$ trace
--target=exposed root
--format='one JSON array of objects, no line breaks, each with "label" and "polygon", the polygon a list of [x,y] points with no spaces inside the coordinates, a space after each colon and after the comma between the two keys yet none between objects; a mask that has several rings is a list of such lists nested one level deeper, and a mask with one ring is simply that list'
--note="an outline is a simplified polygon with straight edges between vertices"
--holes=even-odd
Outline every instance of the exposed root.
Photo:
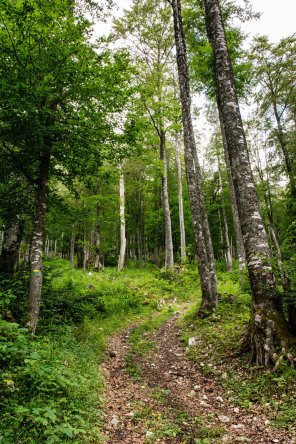
[{"label": "exposed root", "polygon": [[[291,354],[286,351],[295,346],[296,339],[289,331],[288,326],[282,314],[277,312],[268,312],[262,310],[252,314],[248,335],[248,340],[250,344],[251,353],[250,354],[249,363],[255,362],[259,366],[268,367],[273,366],[273,371],[276,371],[283,359],[288,359],[294,366],[294,360]],[[276,351],[276,346],[281,345],[281,351],[279,355]]]}]

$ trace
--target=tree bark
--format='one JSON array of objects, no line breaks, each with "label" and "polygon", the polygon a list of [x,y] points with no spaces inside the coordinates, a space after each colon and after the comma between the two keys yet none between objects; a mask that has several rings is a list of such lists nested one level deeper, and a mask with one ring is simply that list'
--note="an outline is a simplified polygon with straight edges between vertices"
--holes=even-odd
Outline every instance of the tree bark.
[{"label": "tree bark", "polygon": [[184,218],[183,201],[182,178],[181,163],[180,159],[179,144],[179,136],[177,131],[176,133],[175,141],[176,155],[177,168],[178,184],[178,194],[179,212],[180,232],[181,254],[181,262],[185,263],[186,257],[186,248],[185,227]]},{"label": "tree bark", "polygon": [[241,283],[244,279],[244,276],[246,268],[246,257],[243,239],[239,218],[239,216],[236,198],[231,169],[229,157],[225,132],[222,114],[221,107],[219,101],[219,97],[217,94],[217,104],[222,137],[226,168],[227,172],[231,204],[234,227],[236,238],[236,242],[238,263],[240,279]]},{"label": "tree bark", "polygon": [[74,267],[75,255],[75,239],[74,226],[72,229],[70,244],[70,255],[71,269],[75,268]]},{"label": "tree bark", "polygon": [[0,272],[8,273],[13,278],[15,270],[15,267],[18,261],[20,246],[22,238],[24,227],[24,222],[19,218],[8,226],[4,233],[3,243],[0,260]]},{"label": "tree bark", "polygon": [[226,263],[227,271],[230,272],[232,271],[232,265],[233,267],[232,260],[231,249],[229,239],[228,225],[226,215],[225,206],[225,202],[223,190],[223,184],[222,180],[220,164],[219,155],[218,156],[218,169],[219,183],[221,191],[222,209],[223,218],[226,247]]},{"label": "tree bark", "polygon": [[37,192],[36,206],[35,221],[34,225],[30,259],[31,263],[30,286],[29,293],[28,316],[29,317],[28,326],[30,332],[34,335],[36,328],[40,310],[43,272],[42,254],[44,239],[44,234],[46,211],[47,189],[50,161],[50,155],[48,151],[42,154],[39,167],[39,176]]},{"label": "tree bark", "polygon": [[198,258],[198,265],[202,294],[202,298],[198,313],[201,315],[215,310],[217,306],[217,291],[215,267],[213,251],[210,251],[211,247],[211,237],[205,238],[205,234],[209,235],[209,231],[204,232],[207,223],[207,218],[202,190],[202,184],[201,175],[196,150],[191,114],[191,102],[189,76],[185,38],[182,23],[180,0],[172,0],[171,3],[173,9],[175,38],[177,57],[177,64],[182,108],[184,143],[184,155],[186,171],[186,175],[193,225],[196,250]]},{"label": "tree bark", "polygon": [[239,213],[240,220],[243,237],[252,292],[252,311],[250,325],[249,343],[251,350],[250,360],[255,361],[257,365],[267,366],[272,362],[275,349],[275,339],[281,344],[283,351],[293,341],[283,314],[275,277],[270,262],[271,255],[268,243],[268,239],[262,217],[252,174],[246,141],[239,109],[233,73],[230,59],[219,5],[217,0],[204,0],[208,32],[213,50],[219,98],[221,106],[226,138]]},{"label": "tree bark", "polygon": [[119,184],[120,200],[120,252],[118,262],[117,270],[120,272],[123,270],[124,262],[126,251],[126,236],[125,229],[126,231],[125,222],[125,200],[124,177],[122,169],[123,169],[123,161],[120,166],[120,180]]},{"label": "tree bark", "polygon": [[166,144],[165,139],[165,134],[164,130],[160,130],[160,158],[163,162],[162,187],[162,203],[164,215],[165,231],[165,268],[168,269],[173,268],[174,264],[173,247],[172,235],[171,222],[171,218],[169,204],[168,193],[167,170]]},{"label": "tree bark", "polygon": [[282,152],[284,156],[286,167],[291,187],[291,192],[293,197],[296,198],[296,191],[294,173],[292,167],[292,165],[289,153],[287,149],[287,145],[285,140],[284,133],[281,120],[278,111],[276,103],[273,103],[273,107],[274,113],[276,119],[278,130],[277,136],[281,147]]}]

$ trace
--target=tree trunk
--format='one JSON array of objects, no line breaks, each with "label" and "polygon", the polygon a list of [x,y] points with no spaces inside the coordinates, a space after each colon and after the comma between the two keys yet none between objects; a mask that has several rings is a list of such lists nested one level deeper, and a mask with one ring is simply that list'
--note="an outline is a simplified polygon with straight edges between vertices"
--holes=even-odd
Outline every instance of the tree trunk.
[{"label": "tree trunk", "polygon": [[72,229],[70,244],[70,255],[71,269],[75,268],[74,267],[75,255],[75,239],[74,226]]},{"label": "tree trunk", "polygon": [[275,117],[277,122],[278,132],[278,138],[281,148],[285,160],[286,168],[290,182],[292,196],[296,199],[296,189],[295,184],[294,173],[292,167],[290,156],[287,149],[287,145],[285,140],[284,133],[280,117],[278,112],[276,103],[273,103],[273,108]]},{"label": "tree trunk", "polygon": [[0,260],[0,272],[9,273],[13,279],[16,264],[18,260],[21,241],[24,228],[24,223],[19,218],[10,224],[4,232],[4,236],[2,250]]},{"label": "tree trunk", "polygon": [[120,171],[121,169],[120,176],[119,188],[120,196],[120,252],[118,262],[117,270],[121,272],[123,270],[124,262],[126,251],[126,236],[125,229],[126,231],[125,222],[125,200],[124,177],[122,169],[123,169],[123,161],[120,166]]},{"label": "tree trunk", "polygon": [[202,300],[199,309],[199,314],[215,311],[217,304],[217,290],[214,257],[211,247],[211,238],[209,235],[209,231],[205,230],[208,237],[206,240],[204,230],[208,225],[203,196],[201,175],[196,150],[191,114],[191,104],[189,74],[185,40],[182,23],[180,0],[173,0],[172,3],[174,19],[174,26],[179,82],[182,107],[184,142],[184,154],[188,189],[194,232],[195,244],[198,257],[198,265],[202,294]]},{"label": "tree trunk", "polygon": [[47,188],[50,160],[50,153],[43,153],[40,161],[39,170],[39,176],[37,194],[35,219],[31,250],[31,269],[29,294],[28,315],[29,318],[28,325],[29,330],[33,335],[35,332],[40,310],[43,272],[42,254],[44,239],[44,233],[46,212]]},{"label": "tree trunk", "polygon": [[176,154],[177,167],[178,185],[178,192],[179,214],[180,230],[181,252],[181,262],[184,263],[186,259],[186,246],[185,229],[184,218],[183,201],[182,178],[181,165],[179,149],[179,136],[177,131],[176,134],[175,140]]},{"label": "tree trunk", "polygon": [[225,234],[226,250],[226,263],[227,271],[230,272],[232,271],[232,260],[231,249],[229,240],[228,225],[226,215],[225,207],[225,203],[223,189],[223,184],[222,180],[220,164],[219,155],[218,156],[218,167],[219,183],[221,191],[222,209],[223,218]]},{"label": "tree trunk", "polygon": [[222,114],[221,110],[221,106],[219,102],[219,97],[217,94],[217,104],[219,115],[220,124],[223,144],[225,160],[226,168],[227,172],[230,195],[231,204],[234,227],[236,238],[237,253],[240,281],[243,282],[246,268],[246,258],[243,239],[239,218],[239,216],[232,175],[229,157],[225,132]]},{"label": "tree trunk", "polygon": [[233,73],[230,59],[219,5],[217,0],[204,0],[208,32],[213,50],[219,97],[231,167],[245,248],[252,292],[252,311],[250,325],[249,343],[251,350],[250,360],[255,361],[257,365],[268,366],[273,359],[275,348],[275,340],[281,344],[283,351],[294,340],[288,331],[288,327],[283,315],[281,303],[278,297],[278,291],[275,277],[270,262],[270,252],[267,235],[260,210],[259,203],[252,174],[245,136],[238,104]]},{"label": "tree trunk", "polygon": [[168,194],[167,171],[166,145],[165,138],[165,132],[162,130],[160,130],[160,158],[163,162],[162,187],[162,203],[164,215],[165,231],[165,269],[173,268],[174,264],[172,235],[171,222]]},{"label": "tree trunk", "polygon": [[87,268],[88,255],[87,242],[87,233],[86,222],[84,222],[83,239],[83,246],[82,250],[83,260],[83,272],[85,272]]}]

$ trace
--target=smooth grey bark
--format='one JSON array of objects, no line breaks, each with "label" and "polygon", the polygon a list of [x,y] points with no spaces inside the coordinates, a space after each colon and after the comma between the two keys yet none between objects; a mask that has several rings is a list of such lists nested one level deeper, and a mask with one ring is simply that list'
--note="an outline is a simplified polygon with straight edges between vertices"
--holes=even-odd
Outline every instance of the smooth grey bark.
[{"label": "smooth grey bark", "polygon": [[202,298],[198,313],[203,314],[207,312],[211,312],[216,309],[218,301],[215,267],[215,262],[211,259],[215,256],[210,252],[211,238],[205,239],[205,235],[204,230],[207,220],[202,189],[202,180],[196,150],[191,114],[191,100],[188,65],[186,47],[182,21],[180,0],[170,0],[173,10],[175,39],[177,58],[177,63],[179,82],[182,110],[183,125],[184,145],[184,155],[186,171],[186,175],[194,233],[195,245],[198,258],[198,265],[202,294]]},{"label": "smooth grey bark", "polygon": [[217,96],[217,104],[219,115],[220,126],[221,130],[224,153],[226,168],[227,172],[230,195],[231,204],[233,220],[236,239],[237,254],[240,280],[242,283],[244,280],[244,276],[246,268],[246,257],[243,239],[239,218],[239,216],[236,198],[232,175],[226,138],[221,108],[218,95]]},{"label": "smooth grey bark", "polygon": [[252,309],[248,339],[251,352],[250,361],[255,361],[257,365],[267,366],[272,362],[275,349],[275,338],[282,346],[282,352],[286,353],[286,348],[293,339],[288,331],[288,327],[283,315],[281,303],[278,297],[278,291],[275,277],[270,262],[270,252],[267,235],[263,221],[252,173],[237,97],[233,72],[228,50],[226,38],[218,0],[204,0],[208,33],[212,45],[219,97],[223,119],[228,150],[239,213],[240,220],[243,237],[252,292]]},{"label": "smooth grey bark", "polygon": [[126,254],[126,236],[125,229],[126,231],[125,222],[125,198],[124,179],[123,170],[122,172],[123,166],[123,161],[120,166],[120,178],[119,183],[120,205],[120,250],[117,269],[120,273],[123,269],[125,256]]},{"label": "smooth grey bark", "polygon": [[19,217],[7,227],[4,233],[3,240],[2,249],[0,259],[0,272],[9,273],[13,278],[14,274],[16,265],[18,261],[19,255],[20,246],[22,238],[24,226],[23,222]]},{"label": "smooth grey bark", "polygon": [[86,222],[84,222],[83,227],[83,246],[82,250],[83,260],[83,272],[85,272],[87,268],[88,257],[87,240],[87,231]]},{"label": "smooth grey bark", "polygon": [[36,204],[35,221],[34,225],[31,249],[31,257],[30,259],[31,263],[30,284],[29,293],[28,316],[29,319],[28,324],[29,331],[34,335],[36,328],[40,309],[43,274],[43,270],[42,255],[44,239],[44,234],[46,211],[47,189],[50,161],[50,155],[48,151],[42,154],[39,166],[39,178],[38,183]]},{"label": "smooth grey bark", "polygon": [[74,226],[72,229],[70,243],[70,255],[71,269],[75,268],[74,267],[75,255],[75,237]]},{"label": "smooth grey bark", "polygon": [[221,191],[222,210],[224,226],[225,240],[226,246],[226,250],[225,254],[226,258],[226,263],[227,271],[230,272],[232,271],[232,265],[233,267],[232,261],[231,248],[229,240],[228,224],[227,221],[225,207],[225,202],[223,189],[223,185],[221,173],[221,170],[219,156],[218,154],[218,169],[219,183]]},{"label": "smooth grey bark", "polygon": [[218,297],[217,282],[215,261],[212,242],[209,224],[207,214],[205,200],[203,190],[203,183],[201,170],[197,153],[197,150],[194,138],[193,128],[191,123],[193,142],[191,148],[193,153],[194,167],[195,171],[197,188],[200,207],[201,216],[203,232],[206,247],[206,251],[208,260],[208,264],[211,282],[211,288],[213,300]]},{"label": "smooth grey bark", "polygon": [[165,269],[173,268],[174,264],[173,247],[170,211],[168,193],[167,170],[167,164],[166,147],[165,134],[164,130],[160,130],[160,158],[163,162],[162,187],[162,203],[164,215],[165,233]]},{"label": "smooth grey bark", "polygon": [[275,102],[273,102],[273,106],[274,114],[276,119],[278,130],[277,134],[278,138],[285,161],[287,171],[291,187],[292,196],[296,199],[296,194],[295,179],[291,161],[287,146],[285,139],[283,128],[280,116]]},{"label": "smooth grey bark", "polygon": [[186,258],[186,246],[185,227],[184,218],[183,201],[182,178],[181,163],[180,159],[179,144],[179,135],[176,131],[175,140],[176,158],[177,166],[178,188],[178,192],[179,214],[180,232],[181,254],[181,262],[185,262]]}]

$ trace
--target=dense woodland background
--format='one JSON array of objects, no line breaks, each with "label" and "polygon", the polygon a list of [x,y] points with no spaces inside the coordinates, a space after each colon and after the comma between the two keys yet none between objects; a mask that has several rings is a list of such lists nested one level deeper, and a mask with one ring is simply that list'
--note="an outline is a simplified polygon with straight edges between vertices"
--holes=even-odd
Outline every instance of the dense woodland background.
[{"label": "dense woodland background", "polygon": [[[113,12],[111,2],[44,0],[1,0],[0,39],[0,198],[1,346],[3,367],[0,384],[6,423],[6,442],[98,442],[100,424],[94,434],[94,388],[100,378],[94,369],[96,360],[101,359],[108,335],[115,329],[129,323],[135,315],[145,316],[172,302],[201,299],[198,314],[202,319],[216,312],[221,293],[240,295],[246,303],[240,344],[244,343],[252,363],[277,370],[286,360],[293,369],[296,324],[295,185],[296,153],[296,36],[292,35],[277,42],[270,42],[266,36],[256,36],[248,50],[244,49],[245,36],[237,23],[258,18],[248,2],[242,7],[229,0],[219,1],[239,104],[250,110],[243,123],[252,173],[260,207],[243,206],[245,178],[235,166],[235,143],[231,142],[231,121],[225,111],[229,103],[219,72],[219,48],[215,47],[214,0],[183,0],[181,25],[179,1],[133,0],[131,9],[114,20],[110,35],[95,41],[92,30]],[[205,130],[208,142],[205,150],[200,147],[201,134],[193,130],[191,139],[186,124],[202,117],[201,105],[206,109]],[[88,365],[88,386],[81,387],[70,370],[70,360],[78,366]],[[248,231],[266,233],[269,245],[261,251],[263,237],[252,237],[252,247],[248,242]],[[189,80],[192,97],[195,92],[204,94],[203,105],[192,99],[190,116]],[[63,419],[56,400],[62,403],[72,398]],[[76,424],[72,424],[67,415],[76,410]],[[88,400],[84,413],[79,411],[81,399]],[[13,431],[8,424],[15,417],[16,426]],[[39,338],[33,344],[28,330]],[[65,382],[64,366],[71,376]],[[87,420],[92,424],[92,432],[87,431]],[[189,139],[196,141],[189,149]],[[105,329],[103,340],[99,330]]]}]

